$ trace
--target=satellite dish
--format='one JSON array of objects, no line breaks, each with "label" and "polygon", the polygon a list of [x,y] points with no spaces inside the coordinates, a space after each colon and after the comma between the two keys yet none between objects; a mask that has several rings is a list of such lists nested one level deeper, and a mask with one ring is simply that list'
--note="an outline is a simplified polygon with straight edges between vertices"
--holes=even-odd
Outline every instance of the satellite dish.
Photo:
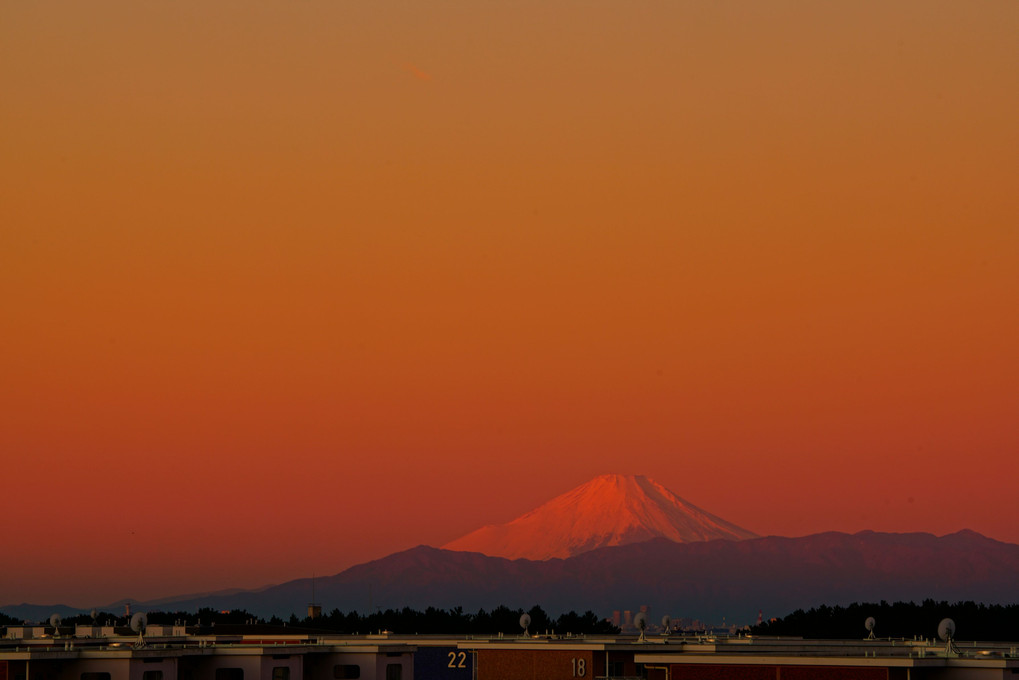
[{"label": "satellite dish", "polygon": [[523,636],[529,636],[528,628],[531,622],[531,618],[529,614],[525,613],[520,616],[519,623],[523,631]]},{"label": "satellite dish", "polygon": [[49,618],[49,625],[54,628],[54,635],[55,637],[59,635],[59,627],[62,622],[62,617],[57,613],[53,613]]},{"label": "satellite dish", "polygon": [[138,632],[139,636],[135,644],[135,647],[142,647],[145,645],[143,637],[144,632],[147,626],[147,615],[142,612],[137,612],[130,618],[130,626],[133,631]]},{"label": "satellite dish", "polygon": [[136,632],[143,633],[147,625],[147,618],[146,614],[142,612],[138,612],[131,617],[130,624],[131,629]]},{"label": "satellite dish", "polygon": [[938,629],[938,635],[940,639],[946,642],[945,651],[946,657],[958,653],[953,641],[956,631],[956,623],[950,618],[943,618],[939,624]]},{"label": "satellite dish", "polygon": [[646,641],[645,632],[647,625],[647,617],[644,612],[640,612],[634,617],[633,622],[636,628],[640,631],[639,642]]},{"label": "satellite dish", "polygon": [[875,617],[868,617],[865,621],[865,627],[869,634],[867,639],[874,639],[875,637],[873,630],[874,630],[876,623]]},{"label": "satellite dish", "polygon": [[661,620],[661,625],[663,630],[662,633],[664,636],[668,636],[671,632],[671,617],[668,615],[664,615]]}]

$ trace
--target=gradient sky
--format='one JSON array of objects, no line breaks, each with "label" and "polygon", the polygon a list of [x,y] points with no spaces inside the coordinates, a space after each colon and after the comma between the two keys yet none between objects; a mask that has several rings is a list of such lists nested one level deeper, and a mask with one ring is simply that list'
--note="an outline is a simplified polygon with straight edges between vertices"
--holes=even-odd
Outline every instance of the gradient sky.
[{"label": "gradient sky", "polygon": [[440,545],[483,524],[506,521],[601,472],[644,473],[697,505],[760,534],[800,535],[826,530],[953,531],[964,528],[1019,543],[1019,4],[1015,0],[649,1],[106,1],[0,2],[0,534],[0,601],[96,605],[322,575],[420,543]]}]

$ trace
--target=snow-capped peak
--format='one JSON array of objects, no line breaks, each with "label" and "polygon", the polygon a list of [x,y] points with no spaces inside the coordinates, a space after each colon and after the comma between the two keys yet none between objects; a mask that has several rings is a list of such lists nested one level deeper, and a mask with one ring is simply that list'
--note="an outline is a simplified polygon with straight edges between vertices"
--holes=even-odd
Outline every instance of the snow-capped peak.
[{"label": "snow-capped peak", "polygon": [[640,542],[661,536],[679,543],[720,539],[736,540],[756,537],[753,533],[698,508],[647,477],[606,474],[595,478],[506,524],[486,526],[443,546],[447,550],[478,552],[492,556],[538,560],[570,557],[596,548]]}]

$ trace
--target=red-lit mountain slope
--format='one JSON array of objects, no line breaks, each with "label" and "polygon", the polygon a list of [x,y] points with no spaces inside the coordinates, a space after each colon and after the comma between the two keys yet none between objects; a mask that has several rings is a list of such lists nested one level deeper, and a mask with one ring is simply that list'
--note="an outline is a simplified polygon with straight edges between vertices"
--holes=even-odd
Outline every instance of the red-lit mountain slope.
[{"label": "red-lit mountain slope", "polygon": [[523,558],[534,560],[571,557],[597,548],[642,542],[659,537],[682,543],[720,539],[752,539],[755,534],[694,506],[662,486],[643,476],[609,475],[600,476],[552,500],[507,524],[486,526],[443,546],[447,550],[473,552],[512,559]]}]

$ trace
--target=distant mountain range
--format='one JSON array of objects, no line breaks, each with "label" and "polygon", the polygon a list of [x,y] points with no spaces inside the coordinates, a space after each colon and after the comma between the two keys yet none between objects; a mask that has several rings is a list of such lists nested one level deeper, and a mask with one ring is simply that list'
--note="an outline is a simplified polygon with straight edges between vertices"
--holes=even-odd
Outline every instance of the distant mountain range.
[{"label": "distant mountain range", "polygon": [[538,508],[506,524],[486,526],[443,546],[447,550],[476,552],[491,556],[537,560],[572,557],[597,548],[643,542],[658,537],[681,543],[719,539],[743,539],[757,537],[754,533],[735,525],[693,505],[659,484],[643,476],[609,474],[597,477],[589,482],[549,501]]},{"label": "distant mountain range", "polygon": [[[1019,545],[1002,543],[967,530],[941,537],[923,533],[894,534],[865,531],[856,534],[824,533],[798,538],[769,537],[739,541],[718,540],[682,544],[658,538],[643,543],[596,549],[573,558],[542,561],[514,560],[421,546],[348,569],[334,576],[315,579],[316,597],[325,609],[413,608],[462,606],[469,611],[501,605],[528,608],[537,603],[550,612],[591,609],[602,615],[647,604],[653,611],[712,622],[748,623],[756,619],[758,610],[775,617],[820,604],[847,604],[854,601],[941,600],[973,600],[988,603],[1019,603]],[[145,602],[133,605],[134,609],[192,610],[206,606],[221,609],[245,609],[261,616],[302,614],[311,596],[311,579],[299,579],[260,590],[208,595],[156,606]],[[20,607],[3,607],[5,614],[37,620],[58,609],[43,609],[30,616]]]},{"label": "distant mountain range", "polygon": [[[866,601],[972,600],[988,603],[1019,603],[1019,545],[998,542],[968,530],[940,537],[924,533],[823,533],[799,538],[759,537],[692,505],[647,478],[606,475],[575,489],[506,525],[485,528],[450,543],[446,548],[476,548],[478,552],[421,546],[350,568],[334,576],[315,578],[314,593],[325,612],[395,608],[462,607],[469,611],[501,605],[526,608],[538,604],[551,613],[592,610],[601,615],[648,605],[653,611],[715,623],[747,623],[755,620],[760,609],[767,616],[782,616],[798,608]],[[303,614],[312,596],[312,579],[304,578],[255,590],[232,590],[131,604],[137,610],[245,609],[260,616]],[[0,608],[8,616],[39,621],[55,611],[65,616],[84,612],[67,607],[23,604]],[[515,556],[523,553],[548,559],[508,559],[497,552]],[[119,611],[122,601],[105,609]]]}]

